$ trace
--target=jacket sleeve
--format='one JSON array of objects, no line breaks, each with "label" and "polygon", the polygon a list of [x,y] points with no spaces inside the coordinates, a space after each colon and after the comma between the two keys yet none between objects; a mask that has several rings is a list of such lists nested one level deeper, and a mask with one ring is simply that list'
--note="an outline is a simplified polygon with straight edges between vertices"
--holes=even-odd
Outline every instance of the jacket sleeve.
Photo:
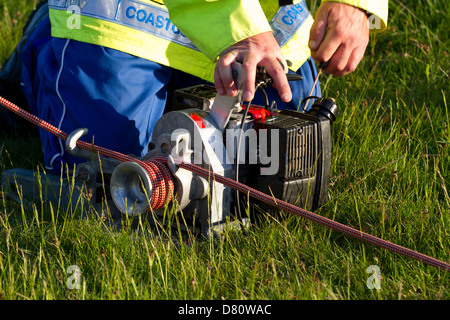
[{"label": "jacket sleeve", "polygon": [[164,2],[169,12],[171,21],[187,36],[194,45],[211,60],[215,61],[222,52],[233,44],[253,35],[268,31],[272,31],[258,0],[169,0],[165,0]]},{"label": "jacket sleeve", "polygon": [[[212,61],[216,61],[220,53],[235,43],[254,35],[272,30],[261,6],[258,0],[165,0],[164,2],[169,12],[171,20],[190,40],[204,54]],[[388,0],[322,0],[322,2],[329,1],[339,2],[349,4],[360,8],[374,15],[375,18],[371,23],[375,30],[383,30],[387,27],[388,9]],[[278,5],[278,1],[273,1]]]},{"label": "jacket sleeve", "polygon": [[388,20],[388,0],[322,0],[322,2],[332,1],[337,2],[348,4],[359,8],[364,10],[368,13],[374,15],[368,19],[370,19],[370,25],[372,31],[382,31],[386,29]]}]

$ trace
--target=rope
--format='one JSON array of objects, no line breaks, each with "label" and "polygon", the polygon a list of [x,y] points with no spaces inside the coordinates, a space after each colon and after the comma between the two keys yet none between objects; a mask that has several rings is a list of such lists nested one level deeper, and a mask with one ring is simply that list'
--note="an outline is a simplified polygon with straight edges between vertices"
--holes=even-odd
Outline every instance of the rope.
[{"label": "rope", "polygon": [[[166,201],[169,203],[172,199],[174,191],[173,177],[167,167],[163,162],[156,160],[141,161],[130,156],[108,149],[78,140],[77,143],[77,147],[99,154],[109,157],[122,162],[135,162],[142,166],[145,169],[149,176],[153,187],[150,207],[155,210],[159,209],[164,206]],[[68,134],[30,113],[26,111],[0,96],[0,104],[6,108],[34,124],[43,129],[53,134],[57,137],[63,140],[67,140]]]},{"label": "rope", "polygon": [[[331,220],[270,196],[236,181],[217,174],[192,163],[176,162],[178,166],[194,173],[207,179],[211,179],[241,192],[251,197],[283,210],[307,219],[342,233],[407,257],[420,261],[424,263],[448,272],[450,271],[450,264],[418,252],[393,243]],[[166,165],[168,159],[164,157],[156,157],[144,162],[126,155],[105,148],[92,145],[82,141],[77,141],[77,146],[84,149],[124,162],[129,161],[133,161],[139,164],[145,168],[154,182],[157,190],[153,193],[150,206],[154,209],[163,206],[166,202],[170,201],[173,194],[173,181],[171,178],[170,172]],[[15,113],[42,128],[54,134],[63,140],[67,139],[68,135],[62,131],[31,114],[5,99],[0,96],[0,104]]]},{"label": "rope", "polygon": [[[150,177],[153,188],[153,192],[150,204],[150,207],[155,210],[159,209],[165,206],[165,204],[171,201],[174,192],[174,188],[173,177],[170,171],[164,162],[157,159],[150,159],[144,162],[140,161],[133,160],[135,161],[145,168]],[[144,166],[144,164],[148,166],[148,168]]]},{"label": "rope", "polygon": [[441,269],[446,271],[450,271],[450,264],[436,259],[401,246],[376,237],[331,220],[298,207],[286,202],[274,198],[264,193],[237,182],[233,180],[214,173],[193,164],[187,163],[176,163],[181,167],[201,176],[212,179],[216,181],[250,196],[265,203],[307,219],[345,234],[386,249]]}]

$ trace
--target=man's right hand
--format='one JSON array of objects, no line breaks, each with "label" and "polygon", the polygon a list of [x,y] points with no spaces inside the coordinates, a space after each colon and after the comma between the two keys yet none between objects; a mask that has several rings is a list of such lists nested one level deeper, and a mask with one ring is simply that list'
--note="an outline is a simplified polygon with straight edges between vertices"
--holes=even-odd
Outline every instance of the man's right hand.
[{"label": "man's right hand", "polygon": [[243,97],[244,101],[251,101],[255,93],[255,82],[257,66],[265,66],[268,73],[273,79],[274,85],[283,101],[288,103],[292,98],[292,93],[286,76],[287,70],[287,65],[280,48],[276,40],[273,36],[272,32],[265,32],[245,39],[226,49],[220,56],[215,68],[214,81],[216,89],[219,95],[223,95],[227,94],[233,97],[237,94],[237,89],[233,79],[231,66],[233,62],[238,62],[242,63],[243,79]]}]

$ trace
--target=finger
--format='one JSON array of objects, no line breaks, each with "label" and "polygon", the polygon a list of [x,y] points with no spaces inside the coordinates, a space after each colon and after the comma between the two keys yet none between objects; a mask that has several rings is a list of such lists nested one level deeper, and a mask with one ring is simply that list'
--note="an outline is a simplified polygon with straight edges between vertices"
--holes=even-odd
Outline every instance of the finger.
[{"label": "finger", "polygon": [[217,64],[214,71],[214,83],[217,93],[222,96],[226,94],[226,90],[221,78],[219,68]]},{"label": "finger", "polygon": [[342,75],[342,74],[346,73],[346,69],[350,58],[353,52],[353,48],[352,48],[342,43],[333,55],[325,71],[336,76]]},{"label": "finger", "polygon": [[231,64],[236,61],[237,54],[233,52],[229,52],[225,54],[220,58],[216,66],[218,71],[215,80],[218,84],[218,87],[226,91],[227,95],[233,97],[237,94],[237,90],[236,85],[234,81],[232,69]]},{"label": "finger", "polygon": [[278,60],[272,61],[266,64],[267,71],[271,76],[274,82],[274,86],[278,92],[281,99],[285,102],[290,102],[292,99],[292,94],[291,89],[286,76],[286,72],[280,64]]},{"label": "finger", "polygon": [[[289,66],[287,61],[283,58],[281,59],[277,59],[283,69],[286,74],[289,72]],[[292,64],[291,61],[290,63]]]},{"label": "finger", "polygon": [[347,65],[344,71],[348,74],[356,70],[357,67],[362,60],[363,59],[365,52],[366,48],[365,46],[363,47],[359,47],[354,50],[349,58]]},{"label": "finger", "polygon": [[[330,61],[333,56],[342,44],[342,38],[338,36],[336,36],[333,32],[329,31],[325,36],[325,37],[319,47],[315,52],[311,52],[314,59],[321,62],[325,62]],[[329,64],[328,69],[330,69],[330,65]]]},{"label": "finger", "polygon": [[243,75],[242,84],[243,100],[248,102],[252,100],[254,96],[255,90],[255,85],[256,73],[257,63],[254,59],[250,58],[248,58],[248,60],[243,63],[242,67]]},{"label": "finger", "polygon": [[346,49],[342,49],[343,46],[341,46],[334,56],[333,59],[339,60],[336,65],[334,70],[324,69],[328,72],[336,76],[344,76],[355,71],[357,67],[363,58],[366,50],[366,45],[360,45],[352,50]]},{"label": "finger", "polygon": [[328,20],[328,14],[326,10],[321,10],[321,8],[318,9],[314,22],[310,30],[310,37],[308,45],[309,47],[312,51],[316,51],[320,46],[325,36],[326,30],[327,30]]}]

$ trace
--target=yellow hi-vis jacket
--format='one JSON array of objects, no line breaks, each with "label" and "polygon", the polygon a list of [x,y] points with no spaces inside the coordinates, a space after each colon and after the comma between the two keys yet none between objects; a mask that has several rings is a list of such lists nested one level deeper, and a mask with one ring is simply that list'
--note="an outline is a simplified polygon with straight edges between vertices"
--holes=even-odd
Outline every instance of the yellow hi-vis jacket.
[{"label": "yellow hi-vis jacket", "polygon": [[[310,52],[308,47],[309,33],[313,20],[304,0],[295,0],[290,4],[281,6],[279,0],[116,0],[65,0],[49,0],[49,9],[53,37],[70,39],[115,49],[180,70],[212,82],[215,62],[222,51],[239,41],[253,35],[268,31],[272,31],[282,49],[284,57],[292,63],[291,69],[296,70],[309,58]],[[374,30],[384,30],[387,24],[388,10],[388,0],[338,0],[337,2],[349,4],[360,8],[372,14]]]}]

